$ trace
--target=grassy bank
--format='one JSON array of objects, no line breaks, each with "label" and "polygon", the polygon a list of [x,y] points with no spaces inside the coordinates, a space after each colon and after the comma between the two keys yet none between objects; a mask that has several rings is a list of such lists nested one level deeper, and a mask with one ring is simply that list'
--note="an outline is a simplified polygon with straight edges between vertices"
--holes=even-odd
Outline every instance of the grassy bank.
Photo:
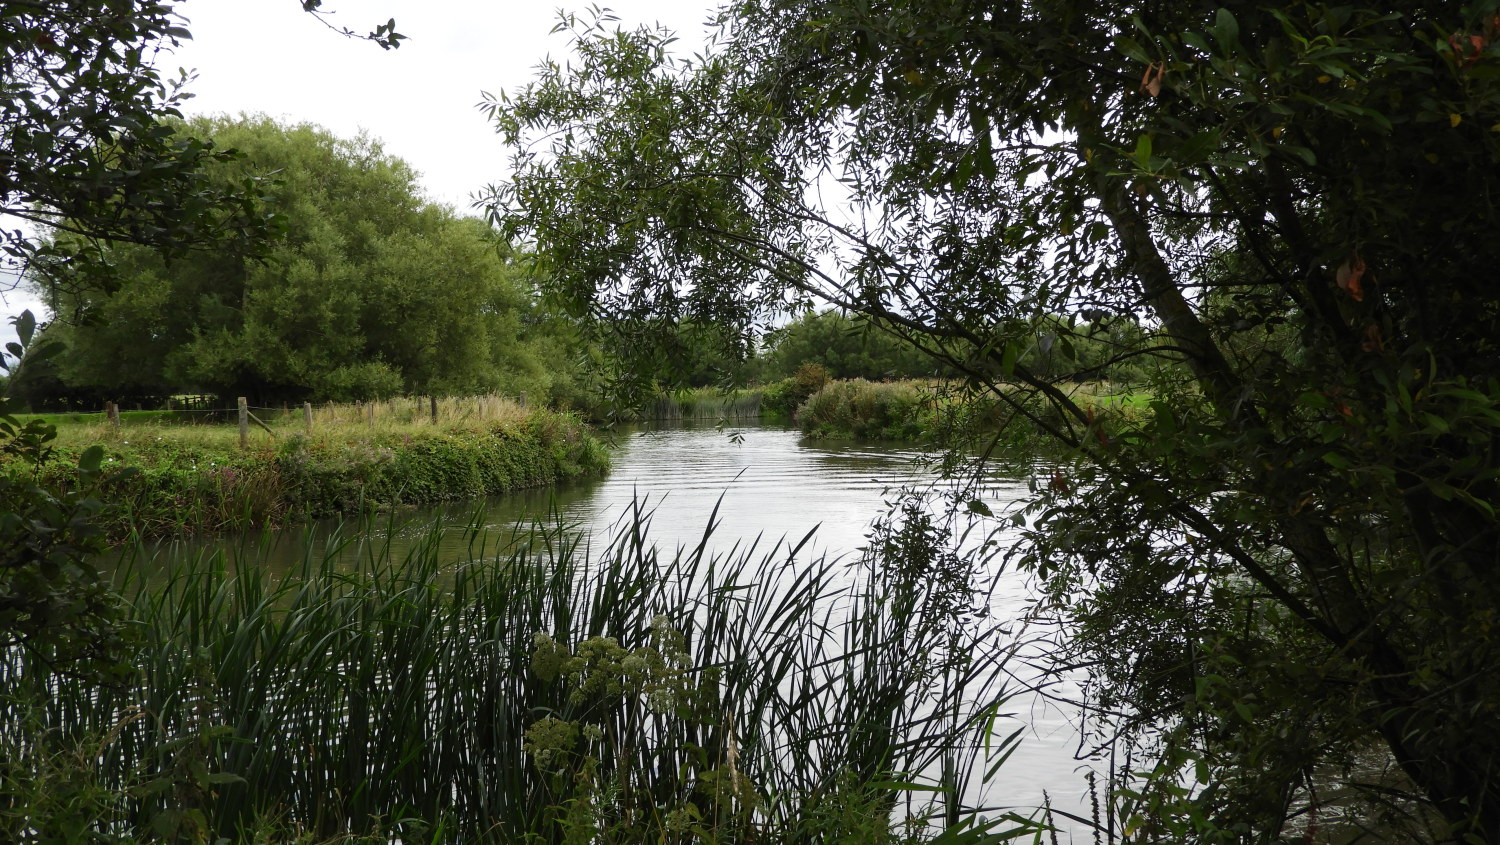
[{"label": "grassy bank", "polygon": [[[1037,436],[1035,425],[992,396],[963,396],[956,387],[939,381],[913,381],[875,382],[858,379],[825,382],[798,407],[793,417],[804,433],[813,438],[922,441],[941,446],[984,442],[996,437],[1021,444]],[[1119,389],[1104,382],[1063,386],[1076,403],[1103,416],[1126,416],[1139,412],[1147,397]]]},{"label": "grassy bank", "polygon": [[51,673],[16,650],[0,654],[0,764],[9,794],[0,805],[0,832],[11,837],[183,841],[321,842],[346,834],[388,841],[448,843],[832,842],[895,843],[930,841],[947,827],[947,842],[1001,842],[985,825],[1015,828],[1015,819],[985,822],[964,802],[969,782],[1005,753],[1000,685],[1008,642],[995,626],[965,612],[978,588],[967,572],[915,568],[905,546],[925,535],[925,526],[893,528],[853,570],[848,560],[809,560],[786,547],[762,556],[711,557],[702,547],[667,558],[649,544],[648,516],[636,512],[607,546],[588,551],[560,528],[498,539],[473,532],[465,564],[444,565],[431,542],[398,560],[369,528],[350,539],[367,554],[354,572],[309,547],[302,565],[280,579],[258,565],[229,571],[220,555],[181,562],[148,579],[123,572],[121,588],[140,637],[136,674],[118,687],[102,689]]},{"label": "grassy bank", "polygon": [[[603,472],[608,466],[608,452],[586,427],[571,416],[494,401],[481,415],[471,399],[464,404],[448,403],[434,423],[429,413],[376,415],[372,423],[367,407],[319,408],[309,430],[299,412],[268,420],[264,429],[256,426],[248,449],[240,449],[236,426],[179,424],[139,421],[116,429],[106,424],[58,424],[57,455],[42,468],[45,480],[68,484],[80,453],[94,443],[105,446],[105,467],[119,472],[105,484],[100,497],[113,505],[106,515],[111,534],[157,536],[280,525],[301,518],[493,495]],[[24,471],[20,466],[6,466],[8,472]]]}]

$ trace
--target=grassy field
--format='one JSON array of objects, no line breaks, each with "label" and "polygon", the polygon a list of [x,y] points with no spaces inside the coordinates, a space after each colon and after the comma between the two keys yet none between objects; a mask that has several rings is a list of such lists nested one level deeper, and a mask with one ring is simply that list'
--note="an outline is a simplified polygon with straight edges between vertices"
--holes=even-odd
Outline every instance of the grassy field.
[{"label": "grassy field", "polygon": [[[382,435],[428,432],[437,429],[462,430],[521,424],[533,411],[510,397],[487,396],[439,399],[435,421],[427,398],[409,398],[358,404],[323,404],[312,407],[312,423],[309,427],[302,407],[251,407],[250,442],[251,449],[275,448],[279,439],[299,435],[327,442],[352,442]],[[124,444],[148,436],[225,449],[238,447],[237,408],[207,410],[120,411],[117,429],[102,412],[17,415],[22,423],[35,418],[57,425],[59,446],[70,447],[115,443]]]}]

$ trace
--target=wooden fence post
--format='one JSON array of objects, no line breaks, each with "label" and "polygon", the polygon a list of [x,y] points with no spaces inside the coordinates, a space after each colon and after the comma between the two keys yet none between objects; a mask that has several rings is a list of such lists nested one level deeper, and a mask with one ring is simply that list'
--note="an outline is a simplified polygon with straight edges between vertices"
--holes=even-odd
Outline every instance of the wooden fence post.
[{"label": "wooden fence post", "polygon": [[239,443],[242,450],[248,449],[249,419],[249,411],[246,397],[238,397],[238,423]]},{"label": "wooden fence post", "polygon": [[372,401],[367,405],[368,423],[369,427],[373,428],[375,421],[377,401]]},{"label": "wooden fence post", "polygon": [[313,412],[311,402],[304,402],[303,406],[304,426],[306,434],[311,435],[313,427]]},{"label": "wooden fence post", "polygon": [[113,429],[118,430],[120,426],[120,421],[118,405],[113,401],[106,401],[106,416]]},{"label": "wooden fence post", "polygon": [[431,423],[435,426],[438,422],[438,405],[436,397],[429,397],[430,411]]}]

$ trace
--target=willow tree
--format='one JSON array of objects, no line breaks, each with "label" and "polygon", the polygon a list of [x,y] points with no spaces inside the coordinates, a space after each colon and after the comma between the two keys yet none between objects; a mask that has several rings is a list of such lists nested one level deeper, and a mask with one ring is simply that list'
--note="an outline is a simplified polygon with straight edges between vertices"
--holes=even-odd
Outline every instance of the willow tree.
[{"label": "willow tree", "polygon": [[[1176,3],[934,0],[743,0],[725,9],[721,34],[703,56],[678,60],[662,30],[612,31],[608,20],[573,22],[575,56],[515,93],[482,103],[515,150],[512,179],[494,188],[491,211],[513,236],[534,242],[555,289],[581,310],[624,331],[653,317],[686,315],[746,328],[769,310],[822,301],[864,315],[967,375],[972,385],[1031,421],[1072,461],[1036,487],[1021,555],[1073,632],[1061,660],[1088,667],[1095,725],[1160,759],[1157,775],[1118,796],[1131,837],[1274,838],[1305,790],[1336,780],[1358,787],[1357,758],[1383,747],[1399,772],[1381,786],[1417,800],[1445,838],[1500,839],[1499,524],[1495,518],[1500,389],[1500,251],[1495,204],[1500,194],[1500,20],[1495,3],[1399,3],[1371,10],[1313,2]],[[1035,373],[1024,356],[1038,341],[1061,348],[1091,320],[1053,321],[1045,339],[1032,330],[1044,314],[1143,319],[1156,339],[1117,350],[1154,372],[1149,413],[1134,419],[1098,418],[1069,399],[1067,372]],[[1174,782],[1192,768],[1196,786]]]},{"label": "willow tree", "polygon": [[[423,200],[415,171],[367,137],[339,138],[316,126],[284,126],[267,117],[198,118],[187,124],[188,133],[236,150],[237,159],[208,168],[224,184],[260,184],[262,206],[277,215],[285,234],[256,255],[201,251],[174,257],[134,245],[111,245],[100,252],[122,278],[111,290],[52,288],[49,304],[63,322],[46,335],[66,347],[53,364],[64,385],[116,397],[194,391],[258,397],[258,401],[345,400],[412,393],[442,395],[547,389],[550,377],[525,335],[536,333],[521,323],[533,306],[520,264],[506,257],[483,220],[463,218]],[[74,242],[63,238],[58,251]]]}]

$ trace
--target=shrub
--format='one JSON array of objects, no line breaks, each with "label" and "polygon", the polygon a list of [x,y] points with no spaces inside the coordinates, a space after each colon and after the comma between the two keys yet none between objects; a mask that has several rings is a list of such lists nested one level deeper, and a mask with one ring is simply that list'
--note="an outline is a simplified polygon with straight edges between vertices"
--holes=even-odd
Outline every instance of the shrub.
[{"label": "shrub", "polygon": [[932,403],[924,386],[914,382],[873,382],[855,379],[831,382],[813,394],[797,409],[795,418],[804,432],[815,437],[850,437],[868,439],[912,440],[921,438],[926,431]]},{"label": "shrub", "polygon": [[790,420],[795,416],[797,409],[811,397],[829,383],[830,377],[828,370],[823,365],[816,363],[804,363],[788,378],[768,386],[763,394],[762,401],[762,410],[770,416]]}]

